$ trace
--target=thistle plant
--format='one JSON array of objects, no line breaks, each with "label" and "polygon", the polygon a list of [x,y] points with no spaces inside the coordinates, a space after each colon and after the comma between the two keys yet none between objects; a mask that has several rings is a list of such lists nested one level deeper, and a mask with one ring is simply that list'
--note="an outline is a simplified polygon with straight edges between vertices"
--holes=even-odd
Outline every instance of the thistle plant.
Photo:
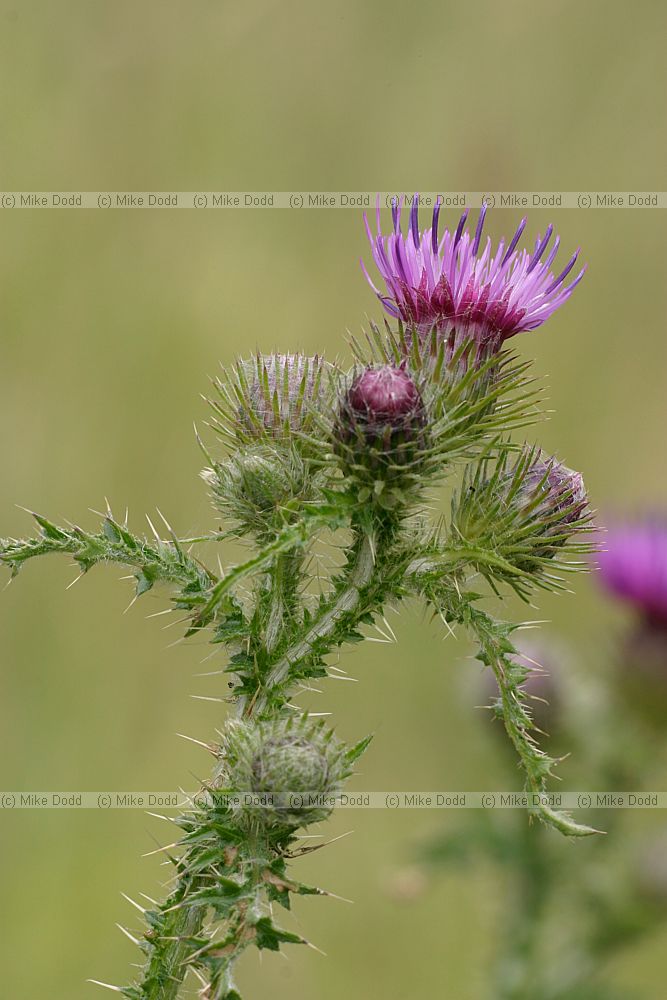
[{"label": "thistle plant", "polygon": [[[121,563],[132,568],[138,596],[160,584],[170,590],[172,606],[184,616],[186,636],[205,635],[225,653],[230,712],[210,750],[215,760],[211,777],[177,821],[182,835],[172,855],[174,891],[145,915],[143,970],[134,985],[115,988],[130,1000],[174,1000],[188,972],[199,979],[204,1000],[239,1000],[233,968],[247,948],[276,950],[304,939],[279,927],[271,904],[289,907],[292,896],[321,892],[294,877],[290,865],[301,852],[299,831],[326,816],[370,738],[346,748],[329,728],[294,704],[311,683],[332,673],[331,653],[360,640],[389,607],[420,598],[450,630],[458,626],[472,635],[498,684],[497,715],[502,718],[531,793],[530,815],[571,837],[594,832],[550,807],[544,794],[555,762],[539,748],[524,686],[530,670],[516,658],[514,636],[521,623],[498,620],[485,606],[486,598],[513,592],[528,602],[537,589],[563,589],[562,570],[581,568],[590,511],[580,476],[511,435],[539,418],[539,393],[526,361],[505,349],[507,339],[541,325],[569,296],[582,275],[565,285],[576,255],[557,277],[550,270],[559,246],[550,226],[531,252],[517,250],[525,219],[508,245],[481,244],[485,209],[471,235],[465,213],[455,231],[438,235],[439,205],[428,230],[420,233],[416,195],[406,236],[400,230],[401,205],[395,204],[390,235],[366,227],[386,291],[376,291],[389,317],[351,343],[355,359],[352,371],[318,357],[270,353],[239,361],[213,383],[210,426],[216,444],[198,440],[206,459],[205,480],[222,523],[208,535],[183,540],[168,526],[153,539],[138,536],[108,509],[98,532],[58,525],[37,514],[38,534],[33,538],[0,542],[0,559],[14,575],[35,555],[66,553],[86,573],[98,563]],[[216,573],[198,555],[201,544],[220,545],[238,538],[253,546],[249,559]],[[308,556],[321,533],[333,531],[345,553],[344,564],[325,578],[313,570]],[[428,513],[434,487],[458,477],[450,517],[433,523]]]}]

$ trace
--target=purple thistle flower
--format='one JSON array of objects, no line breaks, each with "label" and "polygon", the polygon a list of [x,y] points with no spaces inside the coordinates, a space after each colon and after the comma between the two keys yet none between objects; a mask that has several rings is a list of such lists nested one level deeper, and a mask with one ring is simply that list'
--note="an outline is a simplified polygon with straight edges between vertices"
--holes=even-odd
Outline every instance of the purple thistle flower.
[{"label": "purple thistle flower", "polygon": [[457,341],[474,340],[479,349],[495,351],[511,336],[537,328],[567,300],[585,272],[585,266],[572,282],[564,283],[577,261],[578,249],[557,277],[550,270],[559,248],[560,238],[556,237],[547,255],[547,249],[553,234],[553,226],[548,227],[543,237],[538,236],[533,252],[516,249],[526,224],[524,217],[508,246],[503,239],[493,251],[489,237],[480,252],[486,205],[482,207],[474,235],[466,230],[468,210],[464,212],[454,233],[446,229],[440,237],[438,231],[440,203],[435,204],[431,228],[420,232],[418,222],[418,197],[415,193],[411,208],[407,236],[400,232],[402,201],[392,203],[393,232],[385,236],[381,229],[379,196],[376,205],[377,233],[373,235],[366,214],[364,220],[374,261],[386,286],[386,293],[378,289],[361,261],[366,278],[389,314],[422,334],[429,333],[434,326],[444,338],[455,332]]},{"label": "purple thistle flower", "polygon": [[598,555],[600,578],[603,585],[609,592],[637,608],[645,619],[652,624],[667,629],[667,521],[647,520],[610,527],[606,534],[603,548]]}]

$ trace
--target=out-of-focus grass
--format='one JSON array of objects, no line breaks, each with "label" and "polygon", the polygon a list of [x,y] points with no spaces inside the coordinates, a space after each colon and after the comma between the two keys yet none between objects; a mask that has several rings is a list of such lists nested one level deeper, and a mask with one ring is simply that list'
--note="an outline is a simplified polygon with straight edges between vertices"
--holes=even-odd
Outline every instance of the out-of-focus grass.
[{"label": "out-of-focus grass", "polygon": [[[422,5],[338,2],[319,7],[303,3],[95,4],[66,0],[60,5],[6,3],[1,13],[3,190],[341,190],[408,189],[651,190],[665,187],[663,10],[658,2],[613,9],[600,3]],[[346,354],[344,333],[379,313],[356,262],[367,247],[356,211],[276,211],[225,213],[182,211],[3,212],[1,217],[0,534],[18,534],[32,529],[15,502],[90,524],[105,495],[139,527],[144,512],[159,506],[184,534],[211,523],[191,427],[206,414],[199,396],[219,364],[257,346]],[[170,646],[177,633],[144,616],[164,606],[156,593],[121,617],[131,595],[114,570],[96,572],[69,591],[72,569],[54,563],[30,567],[0,600],[2,787],[17,789],[157,789],[192,784],[208,763],[174,731],[211,736],[220,707],[188,698],[189,693],[215,693],[217,680],[193,680],[206,646]],[[633,505],[667,505],[664,453],[666,344],[665,225],[661,211],[533,211],[528,231],[556,222],[565,250],[580,244],[591,270],[571,301],[545,328],[515,343],[548,377],[555,416],[537,431],[543,444],[583,472],[602,513]],[[362,811],[337,815],[329,830],[355,834],[302,863],[303,875],[357,902],[305,901],[296,914],[304,930],[330,957],[293,949],[288,960],[246,961],[241,978],[249,996],[404,999],[418,994],[480,1000],[502,910],[502,888],[489,871],[452,873],[412,907],[400,906],[386,890],[410,843],[456,816]],[[78,1000],[93,994],[87,976],[123,983],[136,954],[112,925],[133,919],[118,891],[155,893],[166,869],[140,857],[164,831],[140,813],[18,812],[1,816],[3,901],[2,980],[6,996]],[[345,658],[359,685],[329,685],[320,699],[348,738],[376,730],[358,787],[474,788],[498,778],[498,765],[473,708],[462,712],[455,692],[467,647],[443,642],[435,623],[425,628],[415,609],[398,622],[399,645],[356,650]],[[538,614],[591,648],[607,646],[614,623],[587,583],[577,583],[578,596],[543,600]],[[652,945],[615,970],[656,990],[661,971]],[[496,236],[514,227],[517,213],[498,210],[489,223]]]}]

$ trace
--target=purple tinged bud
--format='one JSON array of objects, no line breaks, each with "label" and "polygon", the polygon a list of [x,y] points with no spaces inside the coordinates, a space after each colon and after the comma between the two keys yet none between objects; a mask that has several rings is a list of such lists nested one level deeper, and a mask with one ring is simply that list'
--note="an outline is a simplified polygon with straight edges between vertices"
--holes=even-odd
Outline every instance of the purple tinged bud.
[{"label": "purple tinged bud", "polygon": [[584,515],[588,505],[587,494],[581,474],[570,469],[553,458],[544,460],[539,452],[535,459],[527,470],[519,491],[519,502],[529,507],[534,507],[537,516],[544,516],[550,522],[545,525],[548,534],[561,534],[564,528],[575,525]]},{"label": "purple tinged bud", "polygon": [[402,366],[385,365],[366,369],[357,374],[341,401],[339,413],[334,429],[337,450],[348,471],[366,485],[380,481],[400,491],[406,467],[412,469],[420,461],[425,443],[426,414],[419,388],[408,371]]},{"label": "purple tinged bud", "polygon": [[541,452],[526,447],[512,468],[504,470],[492,488],[498,498],[501,518],[506,518],[518,532],[516,544],[511,550],[510,560],[518,569],[528,572],[535,572],[539,563],[554,557],[571,536],[590,526],[591,514],[582,476],[563,465],[554,458],[543,458]]},{"label": "purple tinged bud", "polygon": [[352,410],[356,416],[375,422],[385,422],[390,423],[410,415],[420,403],[420,394],[410,375],[402,368],[387,365],[379,368],[368,368],[355,379],[349,392],[348,399]]},{"label": "purple tinged bud", "polygon": [[258,437],[268,433],[275,436],[282,436],[285,431],[302,429],[306,412],[315,402],[325,363],[318,356],[310,357],[299,354],[289,355],[276,353],[268,355],[258,355],[251,361],[240,363],[246,384],[247,400],[247,414],[241,414],[249,429],[255,426]]}]

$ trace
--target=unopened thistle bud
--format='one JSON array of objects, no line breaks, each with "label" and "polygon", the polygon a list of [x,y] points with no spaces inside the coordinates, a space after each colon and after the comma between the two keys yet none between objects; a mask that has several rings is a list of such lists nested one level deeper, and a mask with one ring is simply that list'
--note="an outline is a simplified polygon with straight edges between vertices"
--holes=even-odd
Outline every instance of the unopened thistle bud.
[{"label": "unopened thistle bud", "polygon": [[588,522],[589,518],[587,495],[581,474],[568,468],[552,457],[545,459],[540,451],[525,450],[514,468],[499,484],[500,497],[517,520],[525,522],[531,529],[528,562],[535,558],[549,558],[581,527]]},{"label": "unopened thistle bud", "polygon": [[217,416],[213,427],[233,445],[255,442],[285,440],[297,434],[308,434],[316,424],[315,411],[323,409],[331,394],[331,367],[318,356],[310,357],[300,354],[291,355],[275,353],[240,361],[221,379],[215,381],[217,397],[210,402]]},{"label": "unopened thistle bud", "polygon": [[335,427],[336,448],[348,471],[367,485],[375,483],[375,494],[382,492],[379,488],[388,484],[397,485],[411,475],[415,475],[425,444],[426,412],[420,391],[413,378],[404,366],[383,365],[378,367],[370,367],[357,374],[342,401]]},{"label": "unopened thistle bud", "polygon": [[369,368],[362,372],[354,381],[348,393],[349,406],[358,420],[365,420],[368,427],[395,423],[410,417],[420,406],[420,398],[418,390],[409,374],[402,368],[387,365],[379,368]]},{"label": "unopened thistle bud", "polygon": [[[503,580],[524,597],[533,582],[538,582],[542,586],[559,586],[559,578],[554,575],[553,568],[584,568],[585,564],[557,559],[566,542],[590,527],[591,515],[582,477],[552,458],[544,458],[539,450],[525,447],[512,466],[508,466],[508,455],[502,455],[490,476],[487,462],[480,463],[472,476],[466,476],[460,493],[454,497],[452,519],[457,539],[455,549],[466,554],[467,560],[476,565],[485,576]],[[570,553],[583,554],[592,548],[591,544],[578,541],[570,547]],[[484,553],[493,553],[490,561]]]},{"label": "unopened thistle bud", "polygon": [[259,826],[297,828],[325,819],[332,811],[334,797],[339,793],[342,782],[351,772],[350,761],[345,747],[325,725],[322,720],[316,722],[305,716],[249,722],[235,721],[230,725],[220,752],[221,769],[218,783],[222,789],[240,796],[238,804],[233,806],[238,821],[242,824],[255,824]]},{"label": "unopened thistle bud", "polygon": [[240,450],[225,461],[203,471],[202,478],[209,484],[214,505],[222,514],[231,518],[250,531],[260,534],[273,525],[276,517],[280,523],[284,523],[287,504],[297,495],[302,501],[311,499],[316,495],[314,485],[302,458],[295,448],[287,448],[277,454],[275,448],[265,445]]}]

